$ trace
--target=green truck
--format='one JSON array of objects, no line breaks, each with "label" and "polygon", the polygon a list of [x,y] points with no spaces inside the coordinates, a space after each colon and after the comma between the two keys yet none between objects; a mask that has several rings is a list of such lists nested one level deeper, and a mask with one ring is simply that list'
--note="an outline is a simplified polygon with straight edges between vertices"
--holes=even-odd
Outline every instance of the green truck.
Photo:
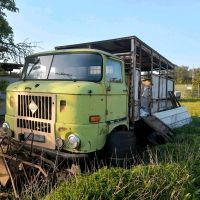
[{"label": "green truck", "polygon": [[5,121],[3,124],[3,130],[17,141],[24,144],[33,150],[45,152],[50,155],[56,155],[64,159],[87,159],[89,155],[102,151],[107,158],[116,161],[131,158],[135,151],[136,147],[136,140],[141,141],[141,137],[145,140],[149,138],[156,140],[162,138],[162,134],[154,134],[160,131],[156,129],[146,134],[144,126],[151,126],[152,116],[157,113],[165,113],[171,110],[176,110],[178,106],[173,98],[174,86],[174,71],[175,65],[139,39],[133,35],[129,37],[56,47],[54,51],[43,52],[31,55],[26,58],[21,80],[12,84],[7,88]]}]

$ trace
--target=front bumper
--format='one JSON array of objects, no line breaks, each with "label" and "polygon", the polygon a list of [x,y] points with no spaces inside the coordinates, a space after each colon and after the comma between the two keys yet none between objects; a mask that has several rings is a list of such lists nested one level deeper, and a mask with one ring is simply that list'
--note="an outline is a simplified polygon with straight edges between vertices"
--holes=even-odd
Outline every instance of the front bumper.
[{"label": "front bumper", "polygon": [[[24,143],[24,142],[17,141],[13,139],[9,138],[12,139],[8,142],[18,147],[18,149],[22,150],[23,152],[23,149],[27,150],[34,153],[41,154],[45,153],[48,156],[55,159],[63,160],[74,161],[78,161],[87,160],[89,156],[88,154],[80,153],[71,153],[58,150],[53,150],[42,147],[37,146]],[[0,141],[4,138],[0,137]]]},{"label": "front bumper", "polygon": [[[60,159],[66,160],[65,159],[73,161],[80,160],[87,160],[88,158],[88,154],[78,153],[73,153],[65,152],[57,150],[53,150],[39,147],[37,146],[33,146],[32,151],[35,153],[45,153],[49,156],[53,158]],[[27,144],[26,145],[25,143],[24,148],[31,151],[31,145]]]}]

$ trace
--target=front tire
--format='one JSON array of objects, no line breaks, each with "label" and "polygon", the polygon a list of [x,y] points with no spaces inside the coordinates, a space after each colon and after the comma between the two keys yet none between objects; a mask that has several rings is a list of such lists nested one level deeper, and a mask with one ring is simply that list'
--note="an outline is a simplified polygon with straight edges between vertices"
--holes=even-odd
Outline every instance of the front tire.
[{"label": "front tire", "polygon": [[113,132],[108,135],[105,147],[105,151],[107,163],[109,165],[115,166],[124,167],[126,168],[132,166],[135,160],[136,148],[136,139],[135,135],[133,131],[116,131],[114,132]]}]

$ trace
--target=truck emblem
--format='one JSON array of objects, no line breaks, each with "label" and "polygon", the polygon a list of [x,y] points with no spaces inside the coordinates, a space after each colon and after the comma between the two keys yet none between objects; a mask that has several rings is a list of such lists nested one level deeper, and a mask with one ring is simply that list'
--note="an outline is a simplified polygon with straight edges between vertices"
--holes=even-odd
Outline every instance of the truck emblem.
[{"label": "truck emblem", "polygon": [[38,107],[32,99],[31,102],[29,105],[29,109],[31,110],[32,114],[33,114],[37,111]]}]

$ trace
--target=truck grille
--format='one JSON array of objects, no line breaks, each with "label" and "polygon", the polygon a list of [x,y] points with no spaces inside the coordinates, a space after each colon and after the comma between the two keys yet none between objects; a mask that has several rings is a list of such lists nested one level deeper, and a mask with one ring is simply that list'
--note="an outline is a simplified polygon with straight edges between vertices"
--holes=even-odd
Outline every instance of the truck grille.
[{"label": "truck grille", "polygon": [[[24,129],[24,131],[32,130],[33,131],[47,133],[53,133],[54,131],[55,115],[55,95],[51,95],[31,94],[24,93],[17,96],[17,113],[16,126],[20,131],[20,129]],[[35,105],[33,106],[31,108],[31,105]]]},{"label": "truck grille", "polygon": [[[52,120],[52,97],[50,96],[44,96],[36,95],[38,96],[32,95],[18,95],[18,116],[23,117],[29,117],[39,119]],[[33,114],[29,108],[29,106],[32,101],[37,105],[37,109]]]},{"label": "truck grille", "polygon": [[17,127],[20,128],[30,129],[32,130],[44,132],[49,133],[51,133],[51,124],[46,122],[35,121],[23,119],[17,119]]},{"label": "truck grille", "polygon": [[[24,134],[25,138],[27,136],[26,135],[32,132],[34,135],[34,145],[51,149],[55,149],[56,148],[55,141],[55,127],[56,105],[56,96],[55,94],[33,93],[21,92],[17,94],[15,103],[16,107],[16,118],[14,126],[15,126],[15,139],[18,140],[19,138],[19,134]],[[30,140],[25,143],[30,144]]]}]

